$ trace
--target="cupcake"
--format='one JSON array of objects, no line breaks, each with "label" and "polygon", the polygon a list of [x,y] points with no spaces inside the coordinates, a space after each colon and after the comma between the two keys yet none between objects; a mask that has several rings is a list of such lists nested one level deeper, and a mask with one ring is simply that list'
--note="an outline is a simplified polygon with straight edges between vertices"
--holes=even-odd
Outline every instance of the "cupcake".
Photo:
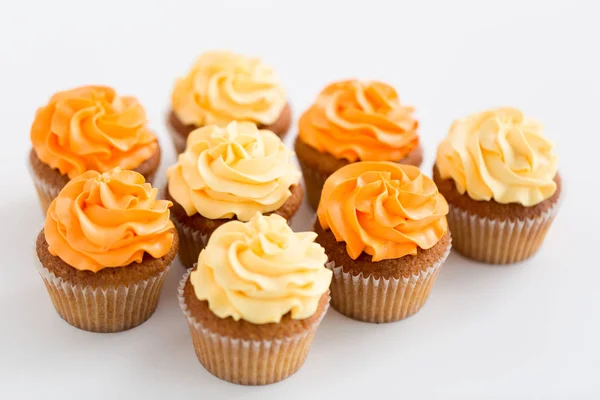
[{"label": "cupcake", "polygon": [[173,202],[172,218],[181,236],[180,259],[187,269],[197,261],[199,253],[214,230],[221,225],[233,219],[248,222],[257,211],[263,214],[277,213],[289,221],[299,208],[303,197],[302,189],[299,183],[301,175],[292,162],[292,152],[286,149],[282,141],[271,131],[258,129],[253,122],[232,122],[223,128],[213,125],[197,129],[188,136],[186,150],[179,155],[177,164],[168,169],[168,182],[166,197]]},{"label": "cupcake", "polygon": [[249,222],[231,221],[217,228],[200,254],[196,267],[184,276],[179,289],[179,302],[189,325],[194,348],[199,361],[209,372],[226,381],[247,385],[263,385],[283,380],[297,371],[305,361],[315,333],[329,306],[329,289],[332,273],[324,267],[327,258],[322,247],[314,242],[315,232],[294,233],[281,216],[276,215],[264,216],[257,212]]},{"label": "cupcake", "polygon": [[344,166],[357,161],[389,161],[418,166],[422,163],[423,153],[417,132],[418,122],[413,116],[413,108],[401,105],[397,93],[392,87],[380,82],[365,82],[350,80],[331,84],[322,91],[315,102],[299,119],[299,134],[295,142],[295,149],[304,177],[309,202],[313,209],[317,208],[325,180],[334,172]]},{"label": "cupcake", "polygon": [[48,104],[38,110],[31,128],[32,149],[29,156],[29,166],[44,214],[54,199],[69,180],[89,170],[105,172],[116,167],[135,170],[144,176],[151,183],[160,162],[160,150],[157,139],[148,127],[145,111],[136,98],[118,96],[112,88],[101,86],[85,86],[57,93],[50,98]]},{"label": "cupcake", "polygon": [[422,174],[417,167],[390,162],[356,162],[340,168],[326,180],[317,213],[318,219],[314,228],[318,236],[316,241],[324,247],[329,260],[327,267],[333,271],[333,279],[331,287],[331,301],[334,308],[348,317],[362,321],[378,323],[397,321],[416,313],[424,304],[442,266],[450,251],[451,239],[446,218],[448,205],[431,179]]},{"label": "cupcake", "polygon": [[434,171],[434,180],[449,204],[448,220],[454,239],[454,248],[463,255],[469,258],[491,264],[504,264],[517,262],[532,256],[540,247],[558,209],[561,190],[561,179],[557,170],[557,158],[553,150],[553,144],[542,135],[542,127],[537,121],[525,117],[522,112],[514,108],[505,107],[474,114],[454,122],[447,137],[439,146]]},{"label": "cupcake", "polygon": [[68,182],[48,209],[44,228],[37,237],[36,252],[39,259],[39,271],[58,314],[68,323],[80,329],[96,332],[115,332],[130,329],[146,321],[156,309],[164,279],[178,248],[178,235],[169,217],[170,202],[156,199],[157,193],[140,173],[132,171],[122,171],[118,168],[102,174],[94,171],[87,171]]},{"label": "cupcake", "polygon": [[225,51],[211,51],[203,54],[198,58],[187,75],[177,80],[172,93],[168,123],[177,154],[185,150],[187,136],[196,128],[211,125],[225,126],[233,121],[242,121],[253,122],[261,129],[270,130],[282,138],[288,130],[291,122],[291,110],[286,98],[286,93],[273,69],[265,64],[259,59]]}]

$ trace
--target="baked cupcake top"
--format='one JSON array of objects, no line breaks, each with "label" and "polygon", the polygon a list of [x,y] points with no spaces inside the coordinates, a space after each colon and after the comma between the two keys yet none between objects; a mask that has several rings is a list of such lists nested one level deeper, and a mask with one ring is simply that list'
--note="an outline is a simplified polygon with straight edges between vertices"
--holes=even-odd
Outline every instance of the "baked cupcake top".
[{"label": "baked cupcake top", "polygon": [[299,119],[299,136],[305,143],[322,152],[328,153],[339,159],[345,159],[350,162],[361,161],[400,161],[418,145],[419,139],[417,134],[418,122],[413,116],[414,109],[400,104],[396,90],[382,82],[349,80],[330,84],[320,93],[315,102]]},{"label": "baked cupcake top", "polygon": [[127,96],[120,96],[111,88],[103,86],[84,86],[54,94],[46,105],[38,109],[31,130],[30,136],[33,147],[39,159],[51,167],[72,178],[88,170],[94,170],[102,172],[118,167],[125,169],[134,169],[153,155],[158,149],[157,137],[148,128],[145,110],[135,98]]},{"label": "baked cupcake top", "polygon": [[232,218],[236,216],[238,220],[247,221],[257,212],[266,213],[276,210],[282,206],[291,195],[290,186],[298,184],[301,176],[300,172],[291,162],[292,152],[286,149],[281,139],[271,131],[258,129],[254,123],[246,122],[232,122],[224,128],[212,125],[196,129],[188,136],[186,150],[179,155],[177,164],[168,169],[168,190],[173,199],[183,207],[189,217],[197,213],[209,219]]},{"label": "baked cupcake top", "polygon": [[164,256],[171,248],[174,236],[172,223],[169,218],[170,201],[156,199],[158,191],[146,182],[142,175],[133,171],[123,171],[118,168],[102,174],[95,171],[88,171],[70,181],[51,204],[47,212],[44,230],[49,252],[74,268],[96,272],[105,268],[122,267],[134,262],[141,262],[145,253],[157,258]]},{"label": "baked cupcake top", "polygon": [[554,144],[543,137],[541,124],[534,120],[526,117],[517,109],[509,107],[493,109],[468,116],[454,122],[446,139],[440,144],[437,154],[436,165],[442,178],[454,180],[457,190],[462,194],[467,193],[471,199],[485,201],[493,200],[499,203],[518,203],[524,206],[533,206],[551,197],[556,189],[555,176],[557,172],[557,158],[553,150]]},{"label": "baked cupcake top", "polygon": [[327,260],[324,249],[314,241],[317,235],[313,232],[293,232],[284,218],[278,215],[264,216],[257,212],[249,222],[231,221],[217,228],[210,238],[206,248],[200,253],[197,268],[189,276],[198,300],[207,300],[211,311],[220,318],[232,317],[236,321],[242,319],[254,324],[277,323],[289,312],[293,319],[306,319],[316,312],[321,296],[328,290],[333,273],[324,266]]},{"label": "baked cupcake top", "polygon": [[203,54],[198,58],[187,75],[177,80],[172,95],[172,109],[180,121],[187,125],[202,126],[212,124],[223,126],[234,120],[249,121],[264,125],[272,124],[277,120],[286,104],[286,94],[274,70],[258,59],[226,51],[211,51]]},{"label": "baked cupcake top", "polygon": [[371,255],[374,262],[386,259],[393,259],[417,253],[417,248],[428,249],[434,246],[446,233],[448,229],[446,217],[448,205],[432,180],[421,173],[417,167],[390,162],[360,162],[346,165],[330,176],[325,183],[317,213],[320,225],[324,229],[330,229],[338,242],[345,242],[348,255],[353,259],[357,259],[362,252]]}]

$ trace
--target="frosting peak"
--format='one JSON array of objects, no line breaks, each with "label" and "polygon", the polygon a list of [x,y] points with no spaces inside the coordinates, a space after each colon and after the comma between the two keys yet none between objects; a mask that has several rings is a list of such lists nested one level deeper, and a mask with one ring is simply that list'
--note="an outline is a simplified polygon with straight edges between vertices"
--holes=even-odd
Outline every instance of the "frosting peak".
[{"label": "frosting peak", "polygon": [[50,253],[60,258],[75,269],[97,272],[108,267],[122,267],[134,262],[141,262],[145,253],[157,258],[164,256],[171,248],[173,240],[173,225],[169,218],[170,201],[156,199],[158,191],[145,181],[142,175],[133,171],[122,171],[118,168],[102,174],[95,171],[88,171],[70,181],[51,204],[47,213],[44,231]]},{"label": "frosting peak", "polygon": [[539,203],[553,195],[556,189],[554,178],[557,172],[557,158],[553,150],[554,145],[542,135],[542,126],[536,121],[526,117],[516,108],[504,107],[481,112],[458,120],[453,124],[447,137],[439,146],[437,155],[436,164],[442,178],[452,178],[461,194],[467,193],[472,199],[488,201],[492,199],[499,203],[519,203],[524,206],[531,206]]},{"label": "frosting peak", "polygon": [[198,300],[208,300],[211,311],[220,318],[232,317],[236,321],[242,319],[255,324],[276,323],[290,311],[292,319],[306,319],[316,312],[321,296],[328,290],[333,273],[324,266],[327,260],[324,249],[314,241],[317,235],[313,232],[294,233],[291,229],[285,219],[277,215],[264,216],[258,213],[248,222],[231,221],[217,228],[211,236],[205,249],[200,253],[197,268],[189,276]]},{"label": "frosting peak", "polygon": [[418,123],[413,116],[414,108],[401,105],[396,90],[382,82],[349,80],[331,84],[322,91],[315,102],[301,117],[299,123],[299,136],[307,144],[322,152],[331,154],[339,159],[345,159],[351,162],[360,161],[400,161],[418,145],[419,139],[417,135]]},{"label": "frosting peak", "polygon": [[33,147],[40,160],[72,178],[88,170],[94,170],[102,172],[118,167],[125,169],[133,169],[152,156],[159,148],[155,135],[148,129],[145,111],[135,98],[118,96],[112,88],[101,86],[86,86],[57,93],[51,97],[47,105],[38,110],[32,126],[30,135]]},{"label": "frosting peak", "polygon": [[346,165],[330,176],[325,183],[317,213],[319,221],[323,229],[331,229],[337,241],[345,241],[348,254],[353,259],[358,258],[363,251],[372,256],[372,261],[397,258],[417,253],[417,248],[428,249],[434,246],[446,233],[448,229],[447,221],[445,216],[448,212],[448,204],[431,179],[423,175],[419,169],[413,166],[389,162],[359,162]]},{"label": "frosting peak", "polygon": [[188,137],[186,150],[179,155],[178,163],[168,169],[168,190],[173,199],[183,207],[188,215],[200,214],[209,219],[231,218],[235,215],[239,220],[248,221],[256,212],[265,213],[274,211],[281,207],[291,195],[290,187],[299,183],[301,174],[291,162],[292,152],[288,151],[281,140],[271,131],[258,129],[255,124],[247,122],[232,122],[224,128],[213,125],[194,130]]},{"label": "frosting peak", "polygon": [[201,55],[186,76],[177,80],[172,95],[172,109],[183,124],[199,126],[214,124],[224,126],[234,120],[249,121],[264,125],[272,124],[278,119],[286,104],[285,92],[275,72],[257,58],[249,57],[225,51],[211,51]]}]

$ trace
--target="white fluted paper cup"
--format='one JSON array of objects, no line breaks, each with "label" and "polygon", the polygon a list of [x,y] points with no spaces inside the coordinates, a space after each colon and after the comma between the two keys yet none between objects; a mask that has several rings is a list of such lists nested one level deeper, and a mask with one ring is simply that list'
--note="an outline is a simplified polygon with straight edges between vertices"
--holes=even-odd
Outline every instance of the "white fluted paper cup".
[{"label": "white fluted paper cup", "polygon": [[509,264],[522,261],[534,255],[539,249],[558,211],[560,202],[559,201],[543,213],[533,218],[506,220],[493,219],[480,216],[450,205],[447,217],[453,236],[455,250],[466,257],[489,264]]},{"label": "white fluted paper cup", "polygon": [[378,323],[394,322],[408,317],[420,310],[426,301],[438,275],[440,268],[447,258],[452,247],[452,236],[444,253],[444,254],[432,265],[409,277],[392,278],[375,277],[371,274],[365,276],[362,272],[357,275],[344,271],[344,266],[331,261],[325,265],[334,272],[331,287],[331,299],[332,307],[341,313],[351,318],[365,322]]},{"label": "white fluted paper cup", "polygon": [[188,323],[196,356],[207,371],[219,378],[232,383],[246,385],[263,385],[278,382],[294,374],[304,363],[316,332],[327,311],[329,302],[324,308],[321,314],[309,329],[303,332],[280,339],[266,340],[249,340],[222,335],[212,331],[204,326],[193,317],[185,301],[184,290],[186,283],[193,268],[190,268],[183,277],[179,285],[178,294],[179,303]]},{"label": "white fluted paper cup", "polygon": [[66,322],[75,327],[86,331],[107,333],[127,330],[135,327],[148,320],[157,308],[163,284],[171,265],[167,265],[165,269],[157,274],[146,279],[127,285],[100,287],[93,287],[89,285],[74,284],[56,275],[41,264],[34,250],[37,269],[46,287],[56,311]]},{"label": "white fluted paper cup", "polygon": [[178,219],[172,214],[172,220],[179,234],[179,255],[182,265],[187,269],[192,267],[198,260],[199,255],[201,251],[206,245],[208,241],[209,235],[204,233],[185,224]]}]

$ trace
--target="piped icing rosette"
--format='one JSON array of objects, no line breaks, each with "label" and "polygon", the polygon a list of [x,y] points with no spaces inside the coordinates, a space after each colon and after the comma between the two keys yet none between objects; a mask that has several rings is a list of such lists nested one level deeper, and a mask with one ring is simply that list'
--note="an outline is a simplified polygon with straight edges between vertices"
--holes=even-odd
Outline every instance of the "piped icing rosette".
[{"label": "piped icing rosette", "polygon": [[173,199],[183,207],[189,216],[197,213],[209,219],[232,218],[236,216],[238,220],[247,221],[257,212],[266,213],[274,211],[281,207],[291,195],[290,187],[299,183],[301,174],[291,162],[292,152],[286,149],[282,141],[271,131],[258,129],[255,124],[247,122],[233,122],[223,128],[213,125],[197,129],[189,135],[185,152],[179,155],[178,163],[168,169],[168,190]]},{"label": "piped icing rosette", "polygon": [[313,241],[317,235],[313,232],[293,232],[283,217],[277,215],[263,216],[257,212],[249,222],[231,221],[218,228],[211,237],[206,248],[200,254],[197,267],[189,276],[198,300],[207,300],[211,311],[221,318],[231,317],[236,321],[242,319],[255,324],[276,323],[289,312],[293,319],[306,319],[316,312],[321,296],[328,290],[332,276],[332,272],[324,267],[327,257],[322,247]]},{"label": "piped icing rosette", "polygon": [[331,84],[322,91],[315,102],[301,117],[299,123],[299,136],[305,143],[322,152],[329,153],[339,159],[345,159],[351,162],[360,161],[400,161],[418,145],[419,141],[417,133],[418,123],[413,115],[414,109],[401,104],[395,89],[383,83],[372,81],[365,82],[354,80],[349,80]]},{"label": "piped icing rosette", "polygon": [[437,156],[436,165],[443,179],[453,178],[457,189],[462,194],[467,193],[472,199],[488,201],[492,199],[499,203],[519,203],[524,206],[533,206],[551,197],[556,189],[555,177],[557,172],[557,158],[553,150],[554,146],[549,140],[543,137],[541,125],[535,120],[525,117],[522,112],[514,108],[506,107],[493,109],[460,119],[453,124],[447,137],[439,146]]},{"label": "piped icing rosette", "polygon": [[324,186],[320,203],[317,213],[319,222],[324,229],[330,229],[338,242],[345,242],[348,255],[353,259],[358,258],[362,252],[371,255],[374,262],[386,259],[393,259],[416,253],[418,248],[425,249],[432,248],[446,233],[449,227],[445,216],[448,212],[448,204],[431,179],[422,174],[417,167],[388,162],[362,162],[350,164],[340,169],[328,178]]},{"label": "piped icing rosette", "polygon": [[111,88],[102,86],[86,86],[57,93],[50,98],[48,104],[38,110],[30,134],[33,147],[39,159],[51,167],[72,178],[88,170],[104,172],[116,167],[124,169],[134,169],[153,155],[158,149],[157,137],[148,129],[146,115],[144,109],[134,97],[120,96]]},{"label": "piped icing rosette", "polygon": [[174,227],[169,218],[170,201],[156,199],[158,190],[145,181],[142,175],[133,171],[123,171],[118,168],[102,174],[94,171],[88,171],[70,181],[51,204],[47,214],[44,230],[49,252],[76,269],[97,272],[105,268],[125,266],[133,262],[141,262],[145,253],[159,259],[169,251],[173,243]]},{"label": "piped icing rosette", "polygon": [[172,109],[181,122],[187,125],[202,126],[212,124],[223,126],[234,120],[254,122],[258,124],[267,125],[274,123],[280,115],[286,104],[286,94],[274,70],[257,58],[245,56],[225,51],[211,51],[203,54],[198,58],[187,75],[177,80],[172,95]]}]

